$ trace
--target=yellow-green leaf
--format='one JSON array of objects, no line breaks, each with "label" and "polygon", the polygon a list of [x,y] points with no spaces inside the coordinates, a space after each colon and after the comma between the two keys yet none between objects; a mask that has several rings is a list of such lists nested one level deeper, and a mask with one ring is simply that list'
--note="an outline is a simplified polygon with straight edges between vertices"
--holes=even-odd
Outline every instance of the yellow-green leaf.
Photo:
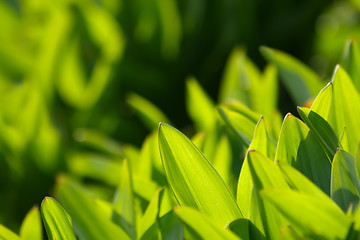
[{"label": "yellow-green leaf", "polygon": [[160,124],[159,129],[159,146],[162,159],[168,181],[178,201],[181,205],[188,206],[198,209],[205,214],[214,217],[223,227],[234,220],[243,217],[232,195],[218,173],[211,164],[189,139],[176,129],[166,124]]},{"label": "yellow-green leaf", "polygon": [[350,206],[356,207],[360,198],[360,162],[356,160],[356,158],[343,150],[339,149],[335,155],[332,165],[331,184],[331,196],[334,201],[341,207],[343,211],[347,211]]},{"label": "yellow-green leaf", "polygon": [[[176,207],[175,211],[177,215],[181,220],[201,237],[201,239],[218,239],[237,240],[241,239],[235,234],[228,230],[223,228],[223,226],[218,224],[218,222],[194,209],[187,207]],[[245,239],[247,238],[242,238]]]},{"label": "yellow-green leaf", "polygon": [[71,218],[61,205],[57,201],[50,197],[46,197],[43,201],[41,205],[41,211],[42,217],[47,234],[48,238],[51,240],[55,240],[60,239],[64,240],[71,239],[76,239],[73,229],[72,224]]},{"label": "yellow-green leaf", "polygon": [[330,180],[331,164],[326,154],[315,136],[305,124],[289,113],[285,118],[280,134],[275,159],[278,161],[283,162],[295,167],[305,175],[325,192],[329,194],[330,192]]},{"label": "yellow-green leaf", "polygon": [[40,211],[38,207],[33,207],[27,214],[24,219],[21,226],[20,231],[20,235],[23,240],[42,240],[43,236],[42,235],[42,223],[41,218]]}]

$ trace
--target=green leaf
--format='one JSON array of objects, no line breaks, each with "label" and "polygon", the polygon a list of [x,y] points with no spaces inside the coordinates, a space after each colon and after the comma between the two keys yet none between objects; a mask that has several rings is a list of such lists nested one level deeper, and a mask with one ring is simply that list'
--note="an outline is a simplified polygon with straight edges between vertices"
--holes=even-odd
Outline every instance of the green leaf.
[{"label": "green leaf", "polygon": [[130,238],[124,231],[104,215],[94,200],[85,189],[84,189],[76,183],[64,176],[61,176],[58,181],[57,190],[57,194],[60,201],[66,210],[72,217],[74,229],[77,236],[81,239],[95,239],[93,240],[102,239],[106,240],[115,239],[122,239],[126,240]]},{"label": "green leaf", "polygon": [[120,172],[121,167],[121,163],[115,159],[108,158],[103,155],[99,155],[91,152],[83,153],[72,153],[68,158],[67,165],[72,174],[76,175],[80,177],[85,177],[101,181],[110,185],[115,186],[119,183],[118,173]]},{"label": "green leaf", "polygon": [[344,212],[351,206],[357,207],[360,196],[360,162],[355,159],[355,157],[348,153],[343,150],[339,149],[335,155],[332,166],[331,185],[331,196],[334,201],[341,207]]},{"label": "green leaf", "polygon": [[166,180],[158,146],[158,135],[155,131],[146,138],[143,144],[141,149],[140,156],[135,166],[132,171],[136,174],[133,174],[144,179],[148,179],[157,182],[161,186],[166,184]]},{"label": "green leaf", "polygon": [[[238,183],[237,192],[237,202],[240,209],[244,216],[250,220],[259,230],[263,235],[264,231],[263,226],[254,189],[254,185],[248,163],[248,156],[246,155],[245,159],[242,166]],[[261,153],[270,158],[274,158],[275,152],[275,145],[270,138],[267,132],[266,126],[264,118],[261,118],[256,126],[253,139],[250,145],[249,149],[255,150]],[[249,231],[253,234],[258,234],[255,232]]]},{"label": "green leaf", "polygon": [[224,226],[234,220],[243,217],[232,195],[217,172],[211,164],[189,139],[184,136],[181,132],[170,126],[165,124],[160,124],[159,129],[159,146],[162,159],[168,181],[178,201],[181,205],[188,206],[198,209],[202,212],[217,219],[220,224]]},{"label": "green leaf", "polygon": [[302,106],[309,101],[311,101],[318,93],[321,89],[323,84],[321,82],[320,78],[308,67],[291,56],[281,51],[262,46],[260,50],[266,59],[274,64],[278,68],[279,74],[283,83],[290,93],[294,100],[296,104]]},{"label": "green leaf", "polygon": [[358,40],[354,39],[350,39],[346,44],[341,65],[343,66],[343,67],[347,72],[351,78],[352,81],[358,92],[360,92],[360,71],[358,66],[360,66],[360,52]]},{"label": "green leaf", "polygon": [[325,151],[331,160],[334,156],[336,152],[339,142],[338,138],[328,122],[315,112],[311,110],[308,108],[302,107],[298,107],[298,112],[302,119],[310,129],[315,135]]},{"label": "green leaf", "polygon": [[218,108],[220,115],[224,121],[227,126],[240,136],[240,138],[247,148],[250,144],[251,140],[253,136],[254,130],[260,116],[249,109],[245,106],[240,103],[236,102],[232,102],[231,104],[225,105]]},{"label": "green leaf", "polygon": [[251,106],[250,92],[253,87],[252,84],[253,81],[260,78],[260,73],[256,66],[248,59],[246,57],[245,51],[237,46],[231,53],[227,61],[225,69],[221,83],[219,94],[219,101],[222,103],[228,100],[236,100],[249,107]]},{"label": "green leaf", "polygon": [[289,113],[285,118],[280,134],[275,159],[278,161],[286,163],[294,167],[300,171],[318,186],[326,193],[330,194],[330,182],[331,164],[326,154],[315,136],[305,124]]},{"label": "green leaf", "polygon": [[21,240],[21,238],[17,235],[7,228],[0,224],[0,239],[3,240]]},{"label": "green leaf", "polygon": [[[199,235],[203,239],[224,239],[233,240],[237,239],[237,240],[241,239],[232,232],[225,229],[220,225],[214,219],[207,216],[194,209],[187,207],[179,207],[175,209],[177,215],[182,221]],[[248,238],[241,238],[246,239]]]},{"label": "green leaf", "polygon": [[258,79],[254,78],[253,83],[253,87],[249,90],[251,90],[251,109],[267,117],[267,119],[273,115],[277,108],[278,96],[278,73],[277,68],[273,65],[268,64],[266,67],[262,76]]},{"label": "green leaf", "polygon": [[160,231],[158,221],[159,214],[160,208],[160,200],[163,193],[164,188],[161,188],[156,191],[143,216],[140,222],[138,233],[138,236],[140,236],[140,239],[161,239]]},{"label": "green leaf", "polygon": [[304,175],[296,169],[293,167],[285,163],[277,162],[278,165],[282,173],[284,178],[288,184],[291,188],[300,192],[316,196],[323,199],[323,201],[332,201],[328,195],[326,194],[312,182]]},{"label": "green leaf", "polygon": [[45,197],[41,205],[41,213],[45,228],[49,239],[76,239],[73,229],[72,224],[71,218],[63,208],[57,201],[50,197]]},{"label": "green leaf", "polygon": [[214,129],[216,122],[216,115],[215,117],[216,111],[215,106],[211,99],[204,91],[196,80],[196,79],[192,77],[187,79],[186,84],[186,104],[189,115],[192,119],[196,126],[196,129],[200,131],[211,131]]},{"label": "green leaf", "polygon": [[255,195],[257,202],[266,236],[266,238],[271,239],[279,239],[279,230],[284,227],[288,225],[288,223],[278,212],[271,204],[265,203],[259,193],[264,189],[270,189],[275,188],[290,189],[287,183],[283,177],[281,172],[278,166],[268,158],[259,152],[254,150],[248,150],[248,163],[252,178],[254,186]]},{"label": "green leaf", "polygon": [[20,231],[20,235],[23,240],[41,240],[43,239],[41,215],[38,207],[33,207],[27,214],[24,219],[21,226]]},{"label": "green leaf", "polygon": [[132,178],[129,163],[125,158],[122,163],[121,170],[119,173],[120,177],[120,181],[116,191],[113,203],[114,209],[112,217],[112,221],[124,229],[127,233],[132,239],[136,239],[136,222],[134,208],[133,188],[132,183]]},{"label": "green leaf", "polygon": [[334,76],[332,80],[319,94],[316,98],[311,108],[311,110],[317,113],[329,123],[337,136],[341,136],[346,126],[346,139],[342,139],[349,144],[349,147],[344,149],[355,155],[356,145],[360,139],[360,126],[357,120],[360,116],[360,97],[351,80],[345,71],[339,65],[335,70]]},{"label": "green leaf", "polygon": [[139,117],[143,122],[146,127],[150,130],[155,130],[160,122],[165,122],[170,123],[170,122],[164,113],[159,109],[155,105],[144,98],[134,93],[132,93],[127,96],[126,102],[135,110]]},{"label": "green leaf", "polygon": [[330,201],[324,202],[323,199],[316,196],[298,192],[293,190],[285,189],[268,189],[261,192],[261,196],[267,201],[272,204],[284,215],[299,234],[312,238],[316,236],[321,236],[326,239],[344,239],[350,226],[351,222],[334,202]]},{"label": "green leaf", "polygon": [[223,135],[219,140],[216,145],[216,149],[215,153],[214,160],[212,161],[215,168],[231,191],[235,196],[235,187],[234,183],[235,181],[235,177],[233,173],[233,166],[232,159],[233,161],[232,151],[229,138],[225,135]]}]

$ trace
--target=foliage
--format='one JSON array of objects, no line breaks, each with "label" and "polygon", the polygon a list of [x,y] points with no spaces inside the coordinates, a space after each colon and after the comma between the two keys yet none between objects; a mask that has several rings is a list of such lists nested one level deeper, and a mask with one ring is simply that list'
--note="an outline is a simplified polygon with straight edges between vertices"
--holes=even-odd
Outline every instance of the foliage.
[{"label": "foliage", "polygon": [[[49,239],[171,239],[358,239],[360,235],[360,128],[356,121],[360,116],[360,71],[358,67],[360,55],[357,39],[350,39],[330,82],[326,84],[319,75],[300,61],[282,51],[263,46],[259,51],[269,63],[261,71],[243,48],[237,47],[229,54],[220,83],[218,102],[214,102],[195,77],[188,77],[185,85],[186,109],[195,127],[178,130],[173,127],[179,119],[164,114],[157,105],[137,93],[129,93],[116,97],[117,89],[130,84],[133,79],[149,78],[148,83],[143,84],[144,92],[152,92],[157,87],[170,88],[164,80],[169,76],[178,76],[174,68],[192,69],[191,62],[185,64],[184,49],[193,50],[199,46],[191,40],[194,33],[200,29],[201,9],[209,4],[204,1],[185,7],[175,1],[108,1],[94,2],[65,0],[55,1],[54,5],[25,1],[23,5],[12,7],[7,3],[0,2],[0,13],[7,22],[0,36],[0,99],[3,104],[0,110],[0,179],[8,183],[0,185],[0,222],[6,222],[7,227],[0,225],[0,239],[42,239],[46,234]],[[297,105],[299,118],[289,113],[282,120],[281,105],[281,91],[283,87]],[[51,197],[45,197],[40,208],[35,207],[30,210],[20,226],[12,211],[17,211],[17,216],[52,188]],[[235,38],[222,39],[220,33],[217,40],[220,49],[228,50]],[[129,143],[139,139],[144,128],[150,132],[140,148]],[[126,108],[139,118],[135,121],[130,120],[119,108]],[[213,7],[230,8],[232,1],[226,1]],[[153,63],[155,71],[144,67],[148,57]],[[27,44],[18,44],[20,40],[12,41],[17,34]],[[162,97],[170,101],[172,96],[170,91]],[[223,21],[231,23],[232,18],[224,16]],[[249,18],[255,16],[254,11],[249,11]],[[173,86],[180,93],[178,83]],[[135,8],[140,11],[126,11]]]}]

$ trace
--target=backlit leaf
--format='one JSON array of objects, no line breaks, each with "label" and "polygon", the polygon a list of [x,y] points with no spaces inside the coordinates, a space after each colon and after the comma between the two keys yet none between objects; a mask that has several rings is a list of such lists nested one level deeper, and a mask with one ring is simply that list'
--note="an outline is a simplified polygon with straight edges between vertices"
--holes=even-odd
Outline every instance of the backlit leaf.
[{"label": "backlit leaf", "polygon": [[284,189],[290,189],[287,183],[283,177],[281,172],[279,168],[275,163],[265,156],[259,152],[254,150],[248,150],[248,159],[249,167],[254,185],[255,195],[260,213],[266,236],[266,238],[271,239],[278,239],[279,237],[280,229],[288,225],[288,223],[270,203],[264,202],[260,194],[261,191],[265,189],[279,188]]},{"label": "backlit leaf", "polygon": [[360,196],[360,164],[355,157],[348,153],[343,150],[339,149],[335,155],[332,165],[331,186],[331,196],[334,201],[341,207],[343,211],[347,211],[347,209],[351,206],[357,207]]},{"label": "backlit leaf", "polygon": [[346,235],[351,222],[334,202],[330,201],[323,202],[323,199],[316,196],[298,192],[293,190],[285,189],[269,189],[261,191],[261,196],[267,201],[275,206],[288,220],[293,227],[302,235],[312,238],[316,236],[321,236],[326,239],[343,239]]},{"label": "backlit leaf", "polygon": [[43,201],[41,205],[41,211],[42,217],[47,234],[50,240],[63,239],[76,239],[73,229],[72,224],[71,218],[68,214],[58,202],[52,198],[46,197]]},{"label": "backlit leaf", "polygon": [[27,214],[24,219],[21,226],[20,231],[20,235],[23,240],[42,240],[43,236],[42,229],[42,223],[41,218],[40,211],[38,207],[33,207]]},{"label": "backlit leaf", "polygon": [[285,118],[280,134],[275,159],[278,161],[286,163],[293,166],[304,174],[325,192],[329,194],[330,190],[330,182],[331,164],[326,154],[315,136],[305,124],[289,113]]},{"label": "backlit leaf", "polygon": [[243,217],[232,195],[223,181],[217,172],[211,164],[189,139],[185,137],[182,133],[170,126],[165,124],[160,124],[159,129],[159,146],[162,159],[168,181],[178,201],[181,205],[188,206],[198,209],[205,214],[214,217],[223,227],[234,220]]},{"label": "backlit leaf", "polygon": [[64,176],[61,176],[58,183],[57,190],[57,194],[60,201],[66,210],[72,217],[74,229],[77,236],[82,239],[95,239],[93,240],[102,239],[124,239],[126,240],[131,238],[126,233],[103,214],[97,204],[87,191],[76,183]]},{"label": "backlit leaf", "polygon": [[[222,239],[235,240],[235,239],[239,240],[240,238],[230,231],[226,230],[222,226],[218,224],[218,222],[207,216],[194,209],[187,207],[179,207],[175,209],[175,211],[178,217],[201,237],[201,239]],[[246,237],[241,239],[247,239]]]}]

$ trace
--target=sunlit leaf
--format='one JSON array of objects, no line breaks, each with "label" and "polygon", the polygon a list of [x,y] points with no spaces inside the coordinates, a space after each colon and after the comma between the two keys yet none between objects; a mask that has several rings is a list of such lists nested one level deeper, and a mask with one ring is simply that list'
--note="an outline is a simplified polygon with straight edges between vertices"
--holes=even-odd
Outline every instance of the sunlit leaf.
[{"label": "sunlit leaf", "polygon": [[41,205],[41,211],[42,217],[46,231],[48,236],[50,240],[61,239],[76,239],[73,229],[72,224],[71,218],[63,208],[57,201],[50,197],[46,197],[43,201]]},{"label": "sunlit leaf", "polygon": [[[219,226],[218,222],[207,216],[194,209],[187,207],[179,207],[175,209],[175,211],[178,217],[200,236],[203,239],[241,239],[232,232],[225,229],[220,225]],[[241,238],[244,239],[248,238]]]},{"label": "sunlit leaf", "polygon": [[17,235],[7,228],[0,224],[0,238],[5,240],[21,240],[21,238]]},{"label": "sunlit leaf", "polygon": [[345,71],[339,65],[335,70],[334,76],[332,80],[319,94],[310,109],[318,114],[328,122],[336,134],[340,139],[344,131],[344,127],[346,127],[346,139],[343,140],[349,144],[349,148],[343,148],[353,154],[356,152],[356,145],[360,139],[360,126],[357,121],[360,116],[360,97],[351,80]]},{"label": "sunlit leaf", "polygon": [[298,111],[302,119],[310,129],[315,135],[327,154],[330,159],[332,159],[336,152],[339,142],[338,138],[331,127],[328,122],[327,122],[319,115],[315,112],[311,110],[308,108],[302,107],[298,107]]},{"label": "sunlit leaf", "polygon": [[275,189],[268,189],[261,192],[261,196],[267,201],[273,204],[288,220],[293,227],[302,235],[310,237],[321,236],[326,239],[343,239],[346,235],[351,222],[334,202],[330,201],[324,202],[323,199],[316,196],[298,192],[293,190]]},{"label": "sunlit leaf", "polygon": [[209,161],[204,156],[193,144],[190,140],[177,130],[166,124],[160,124],[159,129],[159,143],[160,151],[168,181],[178,201],[181,205],[193,207],[208,215],[213,217],[223,226],[238,218],[243,217],[233,197],[221,178]]},{"label": "sunlit leaf", "polygon": [[112,217],[113,222],[114,222],[123,228],[132,239],[136,239],[136,222],[134,208],[134,200],[133,193],[132,178],[129,164],[126,159],[122,161],[121,170],[118,174],[120,178],[119,184],[116,191],[113,203],[114,205],[114,209]]},{"label": "sunlit leaf", "polygon": [[79,238],[90,239],[123,239],[131,239],[121,228],[116,225],[102,213],[94,200],[87,191],[77,184],[63,175],[59,180],[57,188],[57,194],[60,201],[66,210],[72,217],[74,229],[76,234]]},{"label": "sunlit leaf", "polygon": [[286,163],[298,169],[318,186],[326,193],[330,194],[330,182],[331,164],[326,154],[315,136],[305,124],[289,113],[285,118],[280,134],[275,159],[278,161]]},{"label": "sunlit leaf", "polygon": [[229,105],[224,105],[219,108],[219,112],[226,125],[230,127],[232,130],[238,134],[246,147],[250,146],[251,139],[252,139],[255,127],[260,117],[261,116],[253,112],[245,106],[239,103],[234,102]]},{"label": "sunlit leaf", "polygon": [[266,236],[266,238],[273,239],[278,239],[280,229],[288,225],[288,223],[270,203],[264,202],[260,194],[261,191],[265,189],[279,188],[284,189],[290,189],[287,183],[283,177],[281,171],[277,165],[272,161],[264,155],[257,151],[253,150],[248,150],[248,162],[254,186],[255,195],[260,213]]},{"label": "sunlit leaf", "polygon": [[[242,166],[238,183],[237,190],[237,202],[241,211],[245,217],[252,221],[254,225],[258,228],[261,233],[264,234],[264,231],[260,213],[254,189],[254,186],[249,167],[248,160],[248,156],[246,156]],[[267,132],[266,126],[264,118],[261,118],[256,126],[253,139],[250,145],[249,149],[255,150],[263,154],[269,158],[274,158],[275,152],[275,144],[271,140]],[[251,234],[256,234],[256,232],[254,233],[250,231]]]},{"label": "sunlit leaf", "polygon": [[335,155],[332,165],[331,186],[331,196],[334,201],[341,207],[344,212],[351,206],[357,207],[360,196],[360,162],[357,161],[354,156],[344,151],[339,149]]},{"label": "sunlit leaf", "polygon": [[24,219],[21,226],[20,231],[20,235],[23,240],[42,240],[43,235],[42,230],[42,223],[41,218],[40,211],[38,207],[33,207],[27,214]]}]

